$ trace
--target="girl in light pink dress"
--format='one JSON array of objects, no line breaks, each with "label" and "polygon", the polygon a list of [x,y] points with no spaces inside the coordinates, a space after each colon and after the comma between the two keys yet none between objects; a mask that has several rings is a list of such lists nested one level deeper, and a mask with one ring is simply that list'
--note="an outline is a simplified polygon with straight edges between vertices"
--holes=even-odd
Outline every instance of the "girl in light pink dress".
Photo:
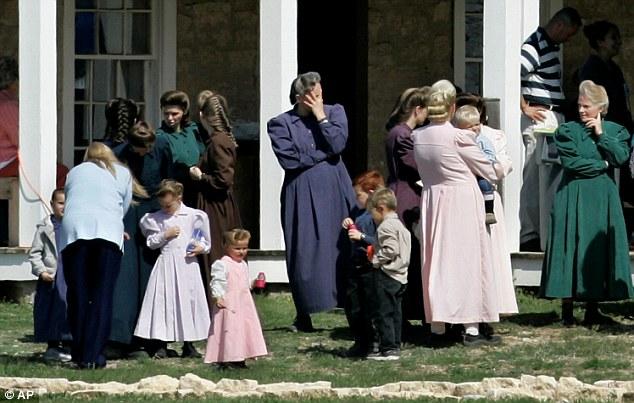
[{"label": "girl in light pink dress", "polygon": [[213,323],[210,328],[204,363],[217,363],[220,368],[233,367],[246,368],[245,360],[268,354],[260,323],[253,299],[250,292],[250,287],[248,267],[244,259],[247,255],[250,233],[242,229],[234,229],[224,233],[225,256],[213,263],[211,269],[211,290],[214,301],[212,316]]}]

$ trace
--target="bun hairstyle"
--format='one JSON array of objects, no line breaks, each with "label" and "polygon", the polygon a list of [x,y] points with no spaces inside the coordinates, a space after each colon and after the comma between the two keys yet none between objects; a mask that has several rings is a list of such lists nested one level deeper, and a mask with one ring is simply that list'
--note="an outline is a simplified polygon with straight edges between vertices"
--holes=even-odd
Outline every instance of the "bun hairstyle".
[{"label": "bun hairstyle", "polygon": [[451,104],[455,103],[457,93],[456,88],[451,81],[444,79],[435,82],[431,87],[431,92],[438,92],[436,91],[443,92],[450,100]]},{"label": "bun hairstyle", "polygon": [[431,87],[414,88],[408,88],[402,93],[396,102],[385,126],[386,130],[389,131],[398,124],[406,121],[416,107],[427,107],[427,98],[431,91]]},{"label": "bun hairstyle", "polygon": [[152,146],[156,140],[156,136],[154,131],[150,124],[144,121],[137,121],[131,128],[128,134],[128,141],[132,146],[142,148],[148,148]]},{"label": "bun hairstyle", "polygon": [[137,120],[139,116],[139,109],[137,105],[132,99],[118,98],[113,98],[106,105],[105,113],[106,121],[106,132],[104,138],[110,141],[114,144],[123,143],[126,139],[128,132]]},{"label": "bun hairstyle", "polygon": [[448,121],[450,117],[451,107],[453,104],[453,98],[445,92],[437,91],[433,92],[429,95],[427,110],[428,108],[428,119],[433,122],[443,122]]},{"label": "bun hairstyle", "polygon": [[185,92],[178,90],[171,90],[166,92],[161,96],[160,101],[160,108],[171,107],[176,107],[180,108],[183,112],[181,127],[189,121],[190,109],[190,101],[188,96]]},{"label": "bun hairstyle", "polygon": [[228,114],[227,100],[221,95],[209,91],[210,95],[204,97],[202,93],[198,96],[201,103],[201,118],[211,127],[214,132],[218,132],[226,134],[231,139],[235,146],[237,146],[237,142],[232,133],[232,126]]},{"label": "bun hairstyle", "polygon": [[585,80],[580,83],[579,88],[579,96],[584,96],[588,98],[593,105],[601,107],[601,114],[604,115],[607,113],[609,104],[609,99],[606,91],[604,87],[596,84],[590,80]]},{"label": "bun hairstyle", "polygon": [[598,48],[598,42],[604,40],[610,32],[614,32],[620,36],[620,32],[618,27],[614,24],[610,22],[605,20],[601,20],[588,25],[584,25],[583,32],[586,37],[587,38],[592,49],[597,50]]},{"label": "bun hairstyle", "polygon": [[321,81],[320,73],[315,72],[309,72],[298,75],[291,84],[289,99],[291,104],[295,105],[297,102],[296,96],[304,94],[308,90],[309,90]]}]

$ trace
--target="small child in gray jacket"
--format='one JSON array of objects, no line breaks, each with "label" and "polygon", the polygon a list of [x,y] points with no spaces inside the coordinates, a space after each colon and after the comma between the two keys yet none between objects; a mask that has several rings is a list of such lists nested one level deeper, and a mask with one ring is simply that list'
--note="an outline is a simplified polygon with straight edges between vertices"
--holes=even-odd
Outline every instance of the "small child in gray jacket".
[{"label": "small child in gray jacket", "polygon": [[57,244],[64,208],[65,198],[64,189],[56,189],[52,195],[50,203],[53,213],[42,220],[37,226],[29,256],[33,274],[38,278],[34,304],[34,338],[36,342],[47,342],[48,346],[43,358],[47,361],[70,361],[71,357],[69,351],[63,347],[62,342],[69,342],[71,337],[66,315],[66,286],[61,265],[61,259],[58,259]]},{"label": "small child in gray jacket", "polygon": [[374,296],[371,310],[374,323],[379,335],[379,352],[369,354],[366,358],[374,360],[398,360],[400,356],[402,317],[401,303],[407,284],[407,277],[411,246],[411,235],[400,220],[396,212],[397,202],[394,194],[389,188],[382,188],[373,193],[367,203],[367,208],[370,212],[374,221],[378,225],[372,260],[372,265],[376,268]]}]

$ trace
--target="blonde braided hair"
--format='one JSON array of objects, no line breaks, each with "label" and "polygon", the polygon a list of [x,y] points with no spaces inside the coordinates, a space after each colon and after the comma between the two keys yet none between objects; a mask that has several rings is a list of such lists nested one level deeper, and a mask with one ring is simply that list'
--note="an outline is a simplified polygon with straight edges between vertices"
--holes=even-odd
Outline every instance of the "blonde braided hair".
[{"label": "blonde braided hair", "polygon": [[209,124],[214,131],[224,133],[228,136],[236,147],[238,146],[237,142],[232,132],[232,127],[227,112],[227,101],[223,96],[215,93],[213,93],[202,100],[201,107],[202,118]]}]

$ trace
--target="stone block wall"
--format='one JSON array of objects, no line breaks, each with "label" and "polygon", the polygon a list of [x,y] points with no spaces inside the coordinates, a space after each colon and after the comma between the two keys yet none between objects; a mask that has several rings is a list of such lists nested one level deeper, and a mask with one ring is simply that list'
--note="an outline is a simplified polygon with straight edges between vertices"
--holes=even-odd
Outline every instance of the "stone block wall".
[{"label": "stone block wall", "polygon": [[253,0],[180,0],[178,3],[177,86],[195,99],[196,94],[203,89],[211,89],[224,95],[227,99],[234,118],[257,122],[259,118],[259,0]]},{"label": "stone block wall", "polygon": [[[585,24],[600,20],[607,20],[619,26],[622,38],[622,45],[620,53],[614,60],[622,70],[631,92],[634,88],[634,64],[629,62],[634,53],[634,10],[633,3],[629,1],[566,0],[563,5],[576,8],[580,12]],[[564,83],[566,93],[569,97],[577,92],[572,79],[573,72],[581,66],[590,53],[590,45],[581,31],[564,46]],[[634,106],[634,93],[630,98],[630,105]]]},{"label": "stone block wall", "polygon": [[441,78],[453,79],[453,0],[369,0],[368,23],[368,152],[369,168],[381,169],[386,174],[384,147],[385,122],[396,100],[402,91],[407,88],[428,85]]},{"label": "stone block wall", "polygon": [[2,43],[2,50],[0,51],[0,55],[18,57],[18,0],[2,0],[0,3],[0,43]]}]

